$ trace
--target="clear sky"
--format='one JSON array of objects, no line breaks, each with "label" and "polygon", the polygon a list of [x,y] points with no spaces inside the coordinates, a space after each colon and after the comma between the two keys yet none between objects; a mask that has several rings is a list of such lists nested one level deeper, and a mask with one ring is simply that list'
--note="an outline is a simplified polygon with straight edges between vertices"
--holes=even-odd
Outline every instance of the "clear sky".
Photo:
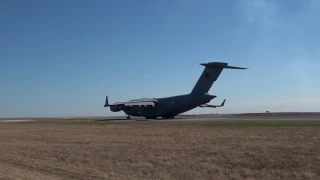
[{"label": "clear sky", "polygon": [[278,111],[320,111],[320,10],[320,0],[162,0],[157,1],[139,0],[97,0],[93,1],[81,0],[57,0],[53,1],[33,0],[26,1],[16,0],[1,0],[0,8],[0,117],[40,116],[78,116],[121,115],[125,113],[113,113],[103,106],[106,94],[110,103],[145,97],[161,97],[189,93],[204,69],[198,64],[213,61],[226,62],[234,66],[248,67],[248,70],[224,70],[209,92],[218,96],[209,104],[220,104],[225,97],[227,100],[224,108],[206,109],[198,108],[185,114],[204,113],[228,113]]}]

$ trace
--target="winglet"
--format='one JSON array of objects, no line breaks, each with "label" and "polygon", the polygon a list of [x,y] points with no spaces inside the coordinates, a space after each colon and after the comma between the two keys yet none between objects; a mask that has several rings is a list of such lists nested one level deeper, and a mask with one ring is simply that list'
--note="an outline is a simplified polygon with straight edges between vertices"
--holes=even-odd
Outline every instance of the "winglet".
[{"label": "winglet", "polygon": [[220,106],[222,106],[220,107],[224,106],[226,99],[224,99],[224,100]]},{"label": "winglet", "polygon": [[109,106],[108,101],[108,96],[106,96],[104,107],[108,107]]}]

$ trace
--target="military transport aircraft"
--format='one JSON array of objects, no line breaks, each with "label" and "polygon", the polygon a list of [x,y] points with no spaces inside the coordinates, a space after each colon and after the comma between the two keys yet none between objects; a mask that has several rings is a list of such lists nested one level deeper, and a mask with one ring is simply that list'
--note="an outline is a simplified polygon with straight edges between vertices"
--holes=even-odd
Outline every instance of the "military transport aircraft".
[{"label": "military transport aircraft", "polygon": [[106,96],[105,103],[104,107],[109,107],[112,112],[124,111],[128,119],[130,119],[130,116],[137,116],[144,117],[147,119],[155,119],[161,117],[164,119],[171,119],[180,114],[193,109],[197,107],[208,107],[215,108],[224,106],[225,100],[223,101],[221,105],[210,105],[206,104],[217,96],[208,94],[208,92],[213,84],[218,78],[220,74],[224,68],[229,69],[248,69],[244,68],[232,66],[228,66],[228,63],[218,62],[210,62],[208,63],[202,63],[199,65],[206,66],[194,87],[192,91],[188,94],[174,96],[162,98],[145,98],[127,101],[125,102],[117,102],[113,104],[108,104],[108,96]]}]

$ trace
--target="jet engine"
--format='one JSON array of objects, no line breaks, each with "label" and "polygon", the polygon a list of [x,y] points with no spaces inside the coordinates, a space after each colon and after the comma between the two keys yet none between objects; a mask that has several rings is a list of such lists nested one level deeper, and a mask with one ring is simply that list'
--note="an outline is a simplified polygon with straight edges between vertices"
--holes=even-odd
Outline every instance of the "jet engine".
[{"label": "jet engine", "polygon": [[122,110],[122,106],[121,105],[118,105],[114,106],[110,106],[110,110],[113,112],[117,112]]}]

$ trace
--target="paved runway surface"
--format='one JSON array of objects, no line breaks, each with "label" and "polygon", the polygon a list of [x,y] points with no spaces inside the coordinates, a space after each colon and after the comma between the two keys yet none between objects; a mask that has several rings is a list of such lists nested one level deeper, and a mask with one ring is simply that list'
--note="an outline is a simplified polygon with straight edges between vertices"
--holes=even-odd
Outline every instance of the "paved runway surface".
[{"label": "paved runway surface", "polygon": [[5,119],[1,119],[0,122],[0,123],[3,122],[1,123],[10,122],[26,122],[33,121],[35,120],[31,120],[27,119],[29,120],[25,119],[27,120],[21,119],[7,119],[9,120]]},{"label": "paved runway surface", "polygon": [[112,119],[113,118],[101,119],[65,119],[61,118],[53,119],[55,118],[49,119],[44,119],[46,120],[34,118],[36,119],[0,119],[0,123],[17,122],[31,122],[29,121],[38,122],[84,122],[105,121],[114,122],[119,121],[123,122],[128,121],[126,122],[133,121],[155,121],[159,122],[164,121],[280,121],[278,120],[285,121],[320,121],[320,116],[262,116],[240,117],[234,116],[228,117],[178,117],[174,119],[152,119],[136,118],[132,117],[132,119],[128,120],[125,119],[125,117],[120,117]]}]

